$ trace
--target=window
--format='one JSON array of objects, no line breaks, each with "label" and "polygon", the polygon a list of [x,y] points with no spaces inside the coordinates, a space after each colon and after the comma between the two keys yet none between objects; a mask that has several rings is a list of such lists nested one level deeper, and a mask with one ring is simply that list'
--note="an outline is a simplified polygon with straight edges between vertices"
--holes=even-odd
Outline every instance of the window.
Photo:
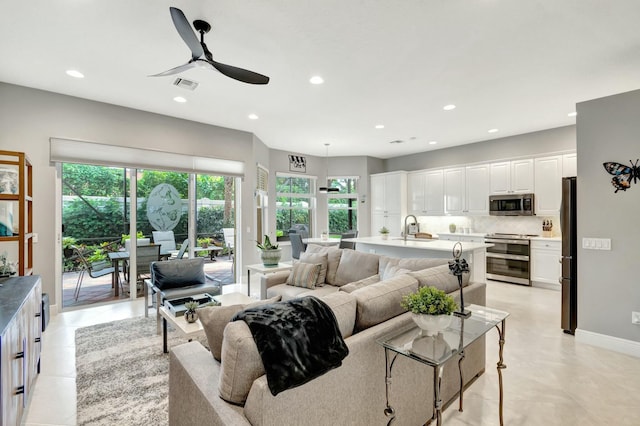
[{"label": "window", "polygon": [[329,187],[338,188],[339,192],[328,193],[327,199],[328,205],[328,213],[329,233],[332,235],[339,235],[349,230],[357,230],[357,210],[358,204],[357,183],[358,177],[342,177],[340,178],[329,178],[328,182]]},{"label": "window", "polygon": [[308,236],[312,234],[311,228],[315,186],[315,178],[305,177],[300,177],[295,175],[277,174],[276,179],[276,233],[278,240],[288,240],[289,230],[293,229],[304,230],[308,232]]}]

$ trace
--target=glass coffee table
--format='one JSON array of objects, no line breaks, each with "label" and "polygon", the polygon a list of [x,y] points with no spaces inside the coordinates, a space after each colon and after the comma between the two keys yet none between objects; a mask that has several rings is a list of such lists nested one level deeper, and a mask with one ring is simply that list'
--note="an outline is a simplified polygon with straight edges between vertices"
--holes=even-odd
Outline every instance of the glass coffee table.
[{"label": "glass coffee table", "polygon": [[467,318],[454,317],[449,327],[433,336],[424,335],[421,329],[412,323],[385,335],[376,340],[385,350],[386,374],[386,406],[384,413],[389,418],[388,425],[393,423],[395,416],[395,411],[389,404],[389,390],[393,365],[398,355],[401,355],[430,366],[434,369],[433,391],[434,397],[434,412],[432,420],[436,420],[438,426],[442,424],[442,403],[440,387],[444,364],[455,356],[459,357],[458,363],[460,378],[459,401],[459,411],[463,410],[463,399],[464,381],[462,373],[462,363],[464,359],[464,352],[467,347],[495,327],[498,331],[499,343],[499,360],[497,364],[499,383],[499,413],[500,425],[503,425],[503,402],[502,369],[506,368],[503,359],[504,338],[506,318],[510,315],[506,312],[477,305],[469,305],[465,307],[471,311],[471,316]]}]

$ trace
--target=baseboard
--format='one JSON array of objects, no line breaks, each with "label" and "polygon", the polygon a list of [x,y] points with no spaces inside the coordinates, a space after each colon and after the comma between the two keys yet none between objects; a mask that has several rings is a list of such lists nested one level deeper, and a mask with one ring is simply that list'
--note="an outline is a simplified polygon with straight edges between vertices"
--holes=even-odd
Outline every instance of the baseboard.
[{"label": "baseboard", "polygon": [[561,290],[561,286],[559,284],[555,283],[548,283],[536,281],[532,281],[532,287],[548,289],[556,291],[560,291]]},{"label": "baseboard", "polygon": [[611,336],[578,329],[576,329],[575,334],[576,341],[592,345],[640,358],[640,342],[633,341]]}]

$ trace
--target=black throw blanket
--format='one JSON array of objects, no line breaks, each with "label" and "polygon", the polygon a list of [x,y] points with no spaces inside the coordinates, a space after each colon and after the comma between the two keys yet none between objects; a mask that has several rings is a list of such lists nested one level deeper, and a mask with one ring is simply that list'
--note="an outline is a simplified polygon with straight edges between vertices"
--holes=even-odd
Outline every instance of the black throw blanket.
[{"label": "black throw blanket", "polygon": [[270,390],[274,396],[283,391],[303,384],[341,365],[342,360],[348,355],[348,349],[342,337],[332,310],[323,302],[312,295],[283,302],[279,302],[242,311],[236,314],[231,321],[244,320],[250,328],[263,362]]}]

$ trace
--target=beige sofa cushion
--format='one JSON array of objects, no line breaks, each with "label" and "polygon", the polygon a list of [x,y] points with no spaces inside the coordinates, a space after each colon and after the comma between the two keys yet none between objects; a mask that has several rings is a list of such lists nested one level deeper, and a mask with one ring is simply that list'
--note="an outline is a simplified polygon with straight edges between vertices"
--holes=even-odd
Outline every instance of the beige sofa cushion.
[{"label": "beige sofa cushion", "polygon": [[315,264],[298,262],[293,265],[292,269],[286,282],[289,285],[311,289],[314,288],[322,266],[321,264]]},{"label": "beige sofa cushion", "polygon": [[408,294],[417,291],[418,287],[418,281],[407,274],[402,274],[385,281],[383,281],[361,288],[351,293],[357,299],[356,322],[355,330],[360,331],[380,323],[407,311],[399,305],[403,297]]},{"label": "beige sofa cushion", "polygon": [[[420,287],[429,286],[437,287],[437,288],[449,293],[459,289],[458,278],[450,273],[448,263],[443,265],[417,271],[411,272],[408,274],[418,280]],[[469,273],[462,274],[463,280],[463,286],[467,286],[469,282]]]},{"label": "beige sofa cushion", "polygon": [[335,285],[341,286],[365,278],[369,277],[378,273],[378,263],[379,255],[351,250],[343,250],[343,252],[337,270],[335,282]]},{"label": "beige sofa cushion", "polygon": [[381,275],[381,280],[383,281],[392,278],[397,275],[401,275],[410,272],[412,272],[408,269],[402,268],[396,265],[396,266],[389,264],[388,263],[385,269]]},{"label": "beige sofa cushion", "polygon": [[309,253],[327,253],[327,273],[325,283],[335,285],[336,281],[336,274],[340,260],[343,250],[338,249],[333,247],[325,247],[315,244],[309,244],[304,252]]},{"label": "beige sofa cushion", "polygon": [[[244,404],[253,383],[258,378],[265,374],[264,366],[251,332],[247,324],[243,321],[235,321],[228,323],[224,330],[224,337],[222,345],[222,357],[218,387],[220,397],[226,401],[236,404]],[[335,316],[340,331],[344,338],[348,337],[353,333],[356,313],[356,300],[353,295],[336,291],[320,299],[331,308]]]},{"label": "beige sofa cushion", "polygon": [[436,258],[397,258],[385,256],[380,256],[379,263],[379,268],[378,272],[383,276],[385,270],[389,265],[413,271],[416,271],[444,264],[447,264],[448,260],[443,258],[442,259]]},{"label": "beige sofa cushion", "polygon": [[198,309],[198,316],[203,327],[212,354],[215,359],[221,361],[221,354],[223,335],[224,329],[234,315],[244,309],[271,303],[278,302],[281,298],[279,295],[270,299],[253,302],[249,304],[241,304],[225,306],[216,306],[206,307]]},{"label": "beige sofa cushion", "polygon": [[318,277],[316,281],[316,286],[323,286],[326,280],[328,264],[328,258],[327,253],[310,253],[302,252],[300,256],[299,262],[313,264],[321,264],[321,268]]},{"label": "beige sofa cushion", "polygon": [[228,324],[224,330],[224,337],[222,345],[222,356],[218,389],[220,397],[226,401],[236,404],[244,404],[254,380],[266,373],[254,339],[248,325],[243,321],[235,321]]},{"label": "beige sofa cushion", "polygon": [[358,289],[381,281],[379,273],[370,277],[365,278],[339,287],[339,290],[344,292],[351,293]]}]

